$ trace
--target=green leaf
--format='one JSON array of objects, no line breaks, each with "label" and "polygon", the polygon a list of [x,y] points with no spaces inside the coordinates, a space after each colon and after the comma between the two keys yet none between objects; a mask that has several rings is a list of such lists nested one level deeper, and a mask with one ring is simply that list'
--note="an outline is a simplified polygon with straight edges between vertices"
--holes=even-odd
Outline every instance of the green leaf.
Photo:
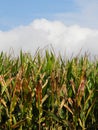
[{"label": "green leaf", "polygon": [[86,121],[88,117],[94,105],[95,105],[96,99],[95,99],[92,104],[89,108],[86,115],[85,119]]},{"label": "green leaf", "polygon": [[7,87],[6,85],[2,87],[1,95],[2,93],[2,96],[5,91]]}]

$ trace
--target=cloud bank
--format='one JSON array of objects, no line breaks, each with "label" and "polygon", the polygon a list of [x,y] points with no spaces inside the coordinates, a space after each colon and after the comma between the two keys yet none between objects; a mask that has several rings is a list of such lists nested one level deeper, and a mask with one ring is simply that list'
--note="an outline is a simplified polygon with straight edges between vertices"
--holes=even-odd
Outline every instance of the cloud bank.
[{"label": "cloud bank", "polygon": [[0,51],[9,52],[10,49],[13,48],[15,54],[19,54],[20,49],[21,49],[26,52],[30,51],[33,55],[35,53],[38,48],[43,48],[47,46],[48,49],[49,45],[52,45],[56,53],[60,52],[62,54],[66,54],[67,56],[71,56],[72,54],[77,55],[80,51],[82,48],[81,54],[85,54],[83,53],[88,52],[92,55],[98,55],[98,30],[91,29],[87,28],[83,28],[77,25],[66,26],[66,25],[58,21],[49,21],[45,19],[39,19],[35,20],[30,24],[27,26],[21,26],[14,29],[6,32],[0,31]]}]

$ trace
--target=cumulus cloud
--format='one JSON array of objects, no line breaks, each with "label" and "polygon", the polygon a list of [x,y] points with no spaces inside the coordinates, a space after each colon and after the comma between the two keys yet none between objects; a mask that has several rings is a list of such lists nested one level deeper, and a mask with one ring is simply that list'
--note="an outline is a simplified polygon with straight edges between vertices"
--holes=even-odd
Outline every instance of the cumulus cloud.
[{"label": "cumulus cloud", "polygon": [[53,47],[57,54],[59,52],[62,54],[66,53],[67,56],[71,56],[74,52],[74,55],[77,55],[80,51],[82,48],[81,54],[85,53],[87,51],[92,55],[98,55],[98,42],[97,44],[98,38],[98,31],[93,29],[94,30],[87,28],[83,28],[77,25],[67,26],[64,24],[58,21],[49,21],[45,19],[39,19],[35,20],[30,24],[27,26],[21,26],[14,29],[6,32],[0,31],[0,51],[10,52],[9,51],[12,47],[15,53],[15,54],[19,54],[20,49],[21,49],[26,52],[30,51],[33,55],[37,49],[38,48],[43,48],[47,46],[47,49],[51,43]]}]

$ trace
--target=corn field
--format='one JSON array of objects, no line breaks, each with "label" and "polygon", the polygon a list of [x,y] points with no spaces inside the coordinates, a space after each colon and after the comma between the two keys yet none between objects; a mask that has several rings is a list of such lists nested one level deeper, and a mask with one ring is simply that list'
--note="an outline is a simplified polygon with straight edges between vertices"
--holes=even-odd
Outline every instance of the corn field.
[{"label": "corn field", "polygon": [[46,50],[44,55],[38,52],[33,57],[28,53],[24,53],[21,51],[19,56],[14,58],[10,55],[4,53],[0,53],[0,130],[98,130],[98,60],[92,61],[89,60],[87,55],[79,57],[75,57],[69,60],[65,59],[60,56],[56,56],[52,51],[48,51]]}]

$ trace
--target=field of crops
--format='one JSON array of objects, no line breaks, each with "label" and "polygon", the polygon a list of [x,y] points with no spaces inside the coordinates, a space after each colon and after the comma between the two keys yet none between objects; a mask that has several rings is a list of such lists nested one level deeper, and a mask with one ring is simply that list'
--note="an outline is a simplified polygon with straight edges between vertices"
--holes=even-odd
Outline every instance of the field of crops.
[{"label": "field of crops", "polygon": [[53,52],[46,51],[44,56],[38,52],[33,58],[30,54],[24,53],[23,54],[21,50],[20,56],[16,58],[6,54],[2,53],[0,55],[0,130],[98,130],[98,60],[90,61],[86,55],[80,58],[79,57],[75,57],[69,60],[65,59],[60,56],[57,57]]}]

